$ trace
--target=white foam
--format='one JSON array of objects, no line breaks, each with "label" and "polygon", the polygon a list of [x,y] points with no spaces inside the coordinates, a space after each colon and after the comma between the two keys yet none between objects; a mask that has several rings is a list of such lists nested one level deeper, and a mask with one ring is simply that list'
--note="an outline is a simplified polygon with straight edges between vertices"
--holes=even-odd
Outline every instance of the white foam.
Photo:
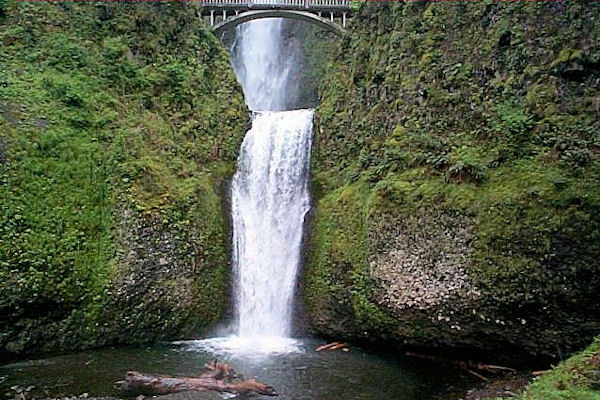
[{"label": "white foam", "polygon": [[220,357],[229,356],[251,358],[261,358],[265,356],[269,356],[281,354],[300,353],[305,351],[301,341],[295,339],[275,336],[258,336],[254,337],[231,335],[233,336],[212,338],[201,340],[184,341],[174,342],[174,344],[185,346],[186,350],[207,352]]}]

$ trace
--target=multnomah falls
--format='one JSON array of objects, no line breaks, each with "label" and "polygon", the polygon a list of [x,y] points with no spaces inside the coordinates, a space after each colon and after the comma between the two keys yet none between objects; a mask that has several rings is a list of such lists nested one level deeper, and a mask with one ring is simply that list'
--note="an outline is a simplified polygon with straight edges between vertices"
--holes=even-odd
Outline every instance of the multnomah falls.
[{"label": "multnomah falls", "polygon": [[332,0],[32,1],[0,0],[0,391],[7,400],[123,400],[141,395],[163,400],[213,400],[275,395],[283,399],[368,400],[596,399],[600,394],[600,118],[600,7],[592,1],[368,1]]},{"label": "multnomah falls", "polygon": [[242,338],[252,337],[252,346],[257,346],[267,338],[283,338],[291,334],[291,309],[300,257],[303,223],[310,206],[308,175],[311,142],[313,110],[276,111],[284,109],[295,92],[290,86],[290,67],[298,56],[282,51],[281,20],[264,20],[251,22],[238,27],[233,56],[233,64],[244,90],[245,97],[252,112],[252,128],[245,137],[238,161],[238,169],[233,179],[231,192],[232,200],[233,242],[235,277],[235,295],[237,334]]},{"label": "multnomah falls", "polygon": [[227,338],[209,339],[203,343],[217,348],[251,352],[284,351],[293,347],[294,341],[289,338],[292,327],[292,309],[297,273],[300,261],[304,219],[310,207],[309,184],[309,163],[314,109],[287,110],[295,101],[296,89],[293,73],[299,60],[297,52],[286,47],[283,42],[281,18],[250,22],[237,27],[235,41],[231,49],[233,65],[244,92],[246,101],[252,113],[252,127],[245,136],[238,159],[237,171],[231,184],[231,199],[233,234],[234,292],[235,318],[233,325],[234,335]]}]

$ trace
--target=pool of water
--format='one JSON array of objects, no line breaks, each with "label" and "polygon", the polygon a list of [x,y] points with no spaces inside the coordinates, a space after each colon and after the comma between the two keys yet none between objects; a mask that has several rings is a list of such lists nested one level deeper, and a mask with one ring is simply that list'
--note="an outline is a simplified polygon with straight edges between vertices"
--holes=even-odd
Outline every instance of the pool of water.
[{"label": "pool of water", "polygon": [[246,378],[254,378],[274,386],[280,395],[279,399],[305,399],[326,400],[351,399],[378,400],[457,399],[473,381],[463,371],[443,365],[367,351],[352,346],[349,352],[337,351],[315,352],[315,348],[324,342],[312,338],[295,342],[279,353],[255,353],[228,351],[212,341],[180,342],[145,348],[127,348],[107,349],[14,362],[0,366],[0,388],[4,394],[13,386],[36,386],[27,394],[27,398],[54,397],[87,393],[91,396],[119,396],[112,384],[122,378],[127,370],[136,370],[150,373],[191,376],[203,373],[203,365],[217,354],[219,360],[230,364]]}]

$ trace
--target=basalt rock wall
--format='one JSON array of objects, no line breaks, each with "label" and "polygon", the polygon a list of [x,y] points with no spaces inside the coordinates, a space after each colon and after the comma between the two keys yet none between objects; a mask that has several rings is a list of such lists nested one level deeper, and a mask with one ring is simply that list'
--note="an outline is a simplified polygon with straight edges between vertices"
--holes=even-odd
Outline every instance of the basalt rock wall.
[{"label": "basalt rock wall", "polygon": [[511,3],[427,2],[366,2],[351,22],[351,27],[330,61],[320,89],[312,164],[314,202],[302,288],[305,305],[315,331],[323,335],[386,344],[473,351],[515,358],[527,354],[557,357],[584,346],[600,331],[600,304],[596,300],[599,291],[600,185],[599,178],[600,8],[592,2],[515,2]]},{"label": "basalt rock wall", "polygon": [[229,226],[225,198],[227,183],[234,171],[238,149],[249,120],[241,91],[230,67],[227,51],[197,17],[199,6],[191,3],[19,2],[8,0],[0,3],[0,351],[14,354],[44,350],[65,350],[198,336],[223,318],[228,308],[229,264]]}]

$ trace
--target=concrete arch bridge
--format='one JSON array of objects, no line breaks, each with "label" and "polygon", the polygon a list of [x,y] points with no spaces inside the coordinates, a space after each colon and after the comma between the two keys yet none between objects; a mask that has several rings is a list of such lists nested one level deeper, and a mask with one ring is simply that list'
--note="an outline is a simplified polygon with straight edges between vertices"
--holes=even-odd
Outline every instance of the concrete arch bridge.
[{"label": "concrete arch bridge", "polygon": [[344,33],[348,20],[351,15],[350,0],[199,0],[202,5],[202,16],[214,29],[217,34],[242,23],[257,19],[278,17],[283,18],[290,18],[309,22],[340,35]]}]

